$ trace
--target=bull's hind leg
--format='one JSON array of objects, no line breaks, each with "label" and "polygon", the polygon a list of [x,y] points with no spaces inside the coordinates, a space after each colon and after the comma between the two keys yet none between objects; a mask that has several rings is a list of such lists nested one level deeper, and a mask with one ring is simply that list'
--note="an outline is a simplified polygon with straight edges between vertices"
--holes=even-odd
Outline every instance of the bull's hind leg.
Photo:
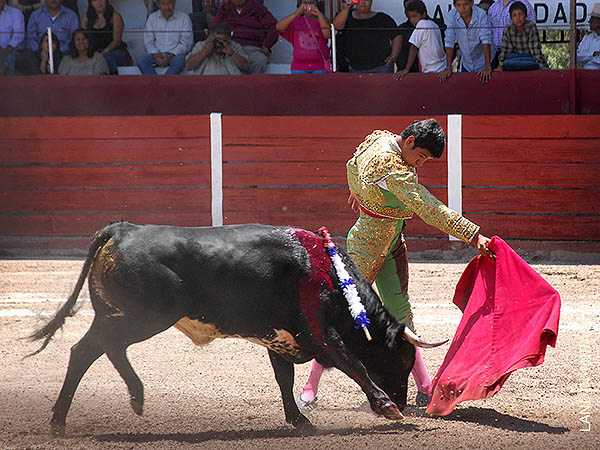
[{"label": "bull's hind leg", "polygon": [[166,314],[161,317],[157,315],[149,316],[145,315],[138,313],[126,313],[122,316],[112,317],[105,317],[99,320],[103,333],[102,340],[104,349],[109,359],[127,385],[130,396],[130,403],[133,410],[137,415],[142,415],[144,402],[144,388],[140,379],[134,370],[126,355],[126,351],[129,345],[143,341],[162,332],[172,326],[179,318],[178,313]]},{"label": "bull's hind leg", "polygon": [[294,372],[294,364],[284,359],[279,355],[270,350],[268,352],[272,366],[274,370],[276,380],[280,388],[284,407],[286,422],[291,424],[297,428],[304,429],[311,429],[314,427],[310,422],[300,411],[294,400],[293,392]]},{"label": "bull's hind leg", "polygon": [[143,384],[135,372],[126,355],[126,348],[120,348],[116,349],[107,350],[107,356],[127,385],[130,395],[130,403],[133,410],[137,415],[142,415],[143,412],[144,396]]},{"label": "bull's hind leg", "polygon": [[101,346],[95,326],[96,320],[94,320],[91,327],[81,340],[71,348],[70,357],[66,376],[58,398],[53,408],[53,415],[51,419],[51,429],[54,434],[60,435],[64,434],[67,414],[71,405],[74,394],[82,378],[93,362],[99,358],[104,352]]},{"label": "bull's hind leg", "polygon": [[143,407],[143,385],[127,359],[126,354],[126,349],[130,344],[143,341],[167,329],[177,321],[179,316],[175,313],[158,318],[153,318],[141,315],[129,314],[125,317],[116,317],[97,314],[88,332],[71,350],[71,355],[66,377],[58,399],[53,409],[53,415],[51,422],[52,431],[56,434],[63,434],[65,429],[66,417],[78,385],[85,373],[96,359],[105,352],[127,385],[131,398],[131,404],[136,414],[141,414]]}]

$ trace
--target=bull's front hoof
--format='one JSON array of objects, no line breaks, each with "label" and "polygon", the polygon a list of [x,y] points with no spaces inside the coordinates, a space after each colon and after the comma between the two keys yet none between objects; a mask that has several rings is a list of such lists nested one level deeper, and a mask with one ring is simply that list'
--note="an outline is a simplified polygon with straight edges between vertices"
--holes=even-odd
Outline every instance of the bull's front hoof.
[{"label": "bull's front hoof", "polygon": [[311,431],[316,430],[314,426],[304,415],[300,414],[296,418],[289,422],[294,426],[294,427],[301,431]]},{"label": "bull's front hoof", "polygon": [[394,402],[387,402],[382,405],[379,405],[377,410],[375,412],[382,415],[387,419],[392,420],[403,420],[404,417]]},{"label": "bull's front hoof", "polygon": [[143,400],[140,401],[136,398],[131,396],[130,403],[133,410],[136,414],[141,416],[143,413]]},{"label": "bull's front hoof", "polygon": [[52,419],[50,422],[51,432],[52,435],[56,437],[60,437],[64,436],[65,432],[66,423],[64,421],[60,421]]}]

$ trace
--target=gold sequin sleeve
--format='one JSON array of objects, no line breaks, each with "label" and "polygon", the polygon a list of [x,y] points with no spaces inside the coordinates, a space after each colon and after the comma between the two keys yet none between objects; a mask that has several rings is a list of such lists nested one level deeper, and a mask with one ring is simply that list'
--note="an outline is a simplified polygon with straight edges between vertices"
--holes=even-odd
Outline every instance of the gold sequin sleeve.
[{"label": "gold sequin sleeve", "polygon": [[446,233],[468,243],[479,230],[479,226],[473,223],[445,205],[434,196],[423,186],[418,183],[415,174],[410,172],[392,174],[385,179],[387,189],[391,192],[410,209],[428,224],[433,226]]},{"label": "gold sequin sleeve", "polygon": [[358,175],[358,169],[354,157],[347,161],[346,165],[347,171],[347,178],[349,189],[352,193],[359,194],[360,190],[360,181]]}]

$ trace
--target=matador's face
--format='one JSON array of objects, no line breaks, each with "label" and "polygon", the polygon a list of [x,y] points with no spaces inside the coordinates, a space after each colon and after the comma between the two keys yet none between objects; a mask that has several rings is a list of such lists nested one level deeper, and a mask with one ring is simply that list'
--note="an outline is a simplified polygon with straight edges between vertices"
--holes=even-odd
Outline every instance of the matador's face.
[{"label": "matador's face", "polygon": [[431,152],[425,148],[415,146],[415,140],[414,136],[408,136],[405,140],[402,149],[402,158],[406,164],[412,167],[416,168],[421,166],[427,161],[432,158]]}]

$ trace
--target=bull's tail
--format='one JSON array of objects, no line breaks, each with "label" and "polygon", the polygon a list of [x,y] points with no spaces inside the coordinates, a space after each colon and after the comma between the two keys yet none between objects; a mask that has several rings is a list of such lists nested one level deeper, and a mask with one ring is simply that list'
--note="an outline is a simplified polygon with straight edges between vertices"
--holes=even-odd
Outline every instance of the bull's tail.
[{"label": "bull's tail", "polygon": [[81,272],[74,289],[68,299],[60,308],[56,313],[53,318],[42,327],[27,338],[32,341],[44,339],[44,341],[40,348],[27,356],[32,356],[37,354],[44,350],[58,329],[62,328],[67,317],[71,317],[78,311],[74,309],[77,299],[89,272],[93,260],[97,252],[114,235],[108,227],[96,232],[89,248],[88,253]]}]

